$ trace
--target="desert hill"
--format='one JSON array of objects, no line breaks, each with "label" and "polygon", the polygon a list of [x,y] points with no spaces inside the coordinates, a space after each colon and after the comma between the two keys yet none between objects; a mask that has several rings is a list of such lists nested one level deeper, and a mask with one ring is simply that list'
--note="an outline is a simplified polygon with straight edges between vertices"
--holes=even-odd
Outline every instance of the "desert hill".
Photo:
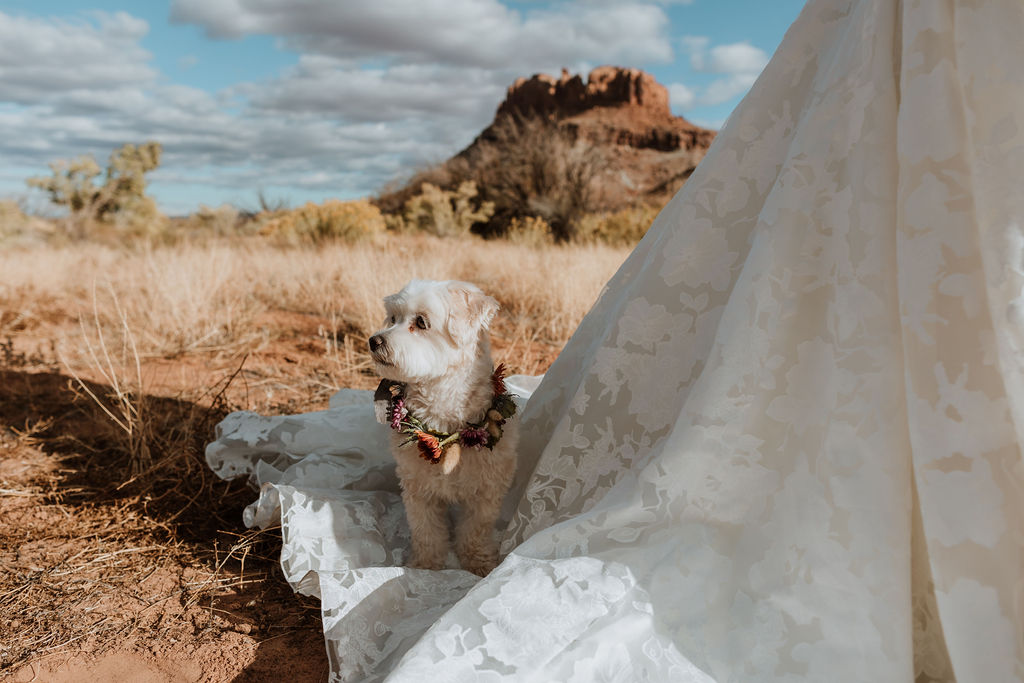
[{"label": "desert hill", "polygon": [[563,70],[558,79],[544,73],[517,80],[508,90],[506,98],[498,108],[494,122],[468,147],[456,156],[470,160],[481,157],[481,148],[495,143],[495,130],[508,120],[518,117],[543,117],[554,121],[575,140],[581,138],[590,147],[598,150],[607,163],[603,180],[607,183],[622,182],[621,193],[605,191],[608,208],[617,208],[622,204],[653,195],[673,194],[702,158],[715,135],[714,131],[698,127],[685,119],[671,114],[668,91],[649,74],[641,70],[602,65],[591,71],[586,80]]},{"label": "desert hill", "polygon": [[568,211],[613,211],[643,202],[662,204],[675,193],[705,154],[716,133],[670,113],[668,90],[651,75],[639,69],[604,66],[593,69],[586,78],[563,71],[559,77],[543,74],[518,79],[509,88],[492,121],[468,147],[437,167],[418,175],[403,188],[383,195],[376,201],[384,212],[396,211],[427,182],[449,189],[468,179],[475,181],[483,199],[496,202],[498,209],[492,222],[507,221],[510,215],[539,215],[555,226]]}]

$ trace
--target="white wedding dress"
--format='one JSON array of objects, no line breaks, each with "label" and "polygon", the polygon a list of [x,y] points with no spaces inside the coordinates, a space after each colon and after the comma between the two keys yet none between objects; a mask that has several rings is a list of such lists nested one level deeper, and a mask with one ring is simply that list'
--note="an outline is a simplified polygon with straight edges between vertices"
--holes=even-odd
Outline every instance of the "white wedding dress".
[{"label": "white wedding dress", "polygon": [[221,476],[250,475],[264,488],[245,516],[248,524],[283,523],[282,566],[296,590],[320,597],[333,681],[454,681],[951,681],[989,683],[1024,680],[1024,80],[1024,3],[1018,0],[811,0],[696,172],[622,267],[524,407],[520,469],[502,523],[504,562],[484,580],[457,569],[436,572],[401,568],[408,537],[386,442],[363,392],[342,392],[325,413],[273,418],[237,413],[223,421],[207,459]]}]

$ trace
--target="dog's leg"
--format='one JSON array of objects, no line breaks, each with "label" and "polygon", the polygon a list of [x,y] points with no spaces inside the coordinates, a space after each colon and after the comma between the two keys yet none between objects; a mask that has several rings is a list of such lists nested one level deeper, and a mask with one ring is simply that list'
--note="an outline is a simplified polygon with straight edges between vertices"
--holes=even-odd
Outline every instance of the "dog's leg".
[{"label": "dog's leg", "polygon": [[446,502],[435,497],[405,495],[403,498],[411,534],[412,553],[408,565],[415,568],[430,569],[444,569],[447,559],[450,537]]},{"label": "dog's leg", "polygon": [[486,497],[463,502],[460,517],[456,527],[456,551],[462,568],[480,576],[485,576],[497,565],[498,555],[498,545],[494,532],[494,526],[500,510],[501,496],[490,499]]}]

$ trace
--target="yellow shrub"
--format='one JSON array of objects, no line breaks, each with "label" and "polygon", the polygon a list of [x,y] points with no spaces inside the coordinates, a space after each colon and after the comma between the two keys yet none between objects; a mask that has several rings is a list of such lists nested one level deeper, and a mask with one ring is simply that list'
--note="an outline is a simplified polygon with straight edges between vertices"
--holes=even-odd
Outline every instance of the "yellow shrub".
[{"label": "yellow shrub", "polygon": [[522,218],[516,217],[512,219],[507,228],[506,237],[511,243],[524,246],[539,247],[547,246],[554,243],[554,236],[550,225],[543,218],[531,216]]},{"label": "yellow shrub", "polygon": [[226,203],[216,207],[211,207],[201,204],[198,209],[191,217],[194,224],[201,230],[206,233],[217,236],[231,236],[236,234],[239,223],[240,213],[236,207]]},{"label": "yellow shrub", "polygon": [[494,213],[494,202],[477,202],[478,191],[475,182],[465,181],[454,190],[445,190],[429,183],[424,183],[419,194],[409,199],[404,206],[404,224],[441,237],[456,237],[468,235],[473,224],[487,221]]},{"label": "yellow shrub", "polygon": [[25,217],[17,203],[12,200],[0,200],[0,240],[13,235],[20,231],[25,221]]},{"label": "yellow shrub", "polygon": [[614,246],[625,246],[637,244],[646,233],[661,209],[655,206],[643,204],[610,213],[587,214],[580,220],[575,240],[584,243],[602,243]]},{"label": "yellow shrub", "polygon": [[0,200],[0,244],[6,241],[19,242],[37,240],[48,237],[53,233],[53,227],[50,222],[25,214],[15,200]]},{"label": "yellow shrub", "polygon": [[357,242],[383,233],[386,228],[384,218],[378,208],[363,199],[350,201],[329,200],[320,205],[310,202],[303,206],[276,216],[263,225],[260,233],[291,243],[318,243],[330,241]]},{"label": "yellow shrub", "polygon": [[399,213],[384,214],[384,218],[387,230],[394,233],[406,234],[411,233],[415,230],[415,226],[406,221],[403,215]]},{"label": "yellow shrub", "polygon": [[123,201],[120,209],[104,222],[98,222],[92,227],[102,234],[107,223],[115,228],[113,235],[107,235],[108,239],[117,239],[121,236],[138,237],[154,239],[166,239],[168,235],[169,222],[167,218],[158,208],[155,201],[151,197],[144,196],[140,197],[131,197]]}]

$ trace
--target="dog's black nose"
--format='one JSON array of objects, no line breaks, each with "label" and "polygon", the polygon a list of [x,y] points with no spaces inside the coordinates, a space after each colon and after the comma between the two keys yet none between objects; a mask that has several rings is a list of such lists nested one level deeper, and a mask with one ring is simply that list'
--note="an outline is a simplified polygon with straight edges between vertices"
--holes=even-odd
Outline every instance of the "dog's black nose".
[{"label": "dog's black nose", "polygon": [[385,345],[385,341],[381,335],[372,335],[369,340],[369,345],[371,353],[375,353],[381,348]]}]

